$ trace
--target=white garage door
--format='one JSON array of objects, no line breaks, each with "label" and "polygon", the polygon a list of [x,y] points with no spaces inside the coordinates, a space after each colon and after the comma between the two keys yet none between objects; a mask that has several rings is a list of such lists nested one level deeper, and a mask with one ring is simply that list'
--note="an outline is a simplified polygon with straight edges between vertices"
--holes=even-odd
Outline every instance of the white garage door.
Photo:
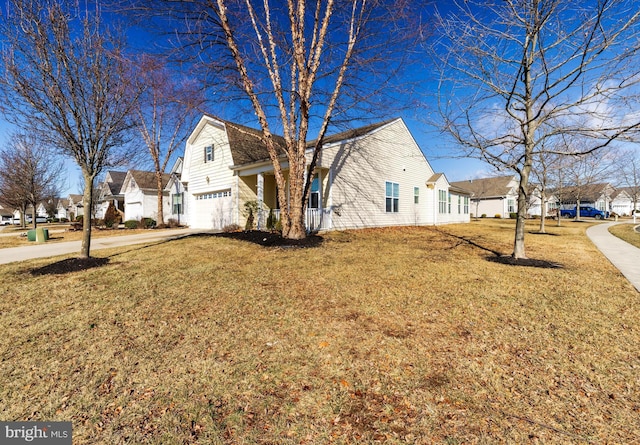
[{"label": "white garage door", "polygon": [[191,211],[191,227],[205,229],[221,229],[233,222],[233,210],[231,193],[230,189],[216,192],[194,195],[195,199]]}]

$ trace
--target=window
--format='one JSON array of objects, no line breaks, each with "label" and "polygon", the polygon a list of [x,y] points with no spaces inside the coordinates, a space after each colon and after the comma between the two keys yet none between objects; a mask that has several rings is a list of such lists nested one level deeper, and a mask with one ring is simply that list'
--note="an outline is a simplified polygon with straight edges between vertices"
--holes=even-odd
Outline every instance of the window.
[{"label": "window", "polygon": [[464,198],[464,214],[468,214],[469,212],[469,198],[470,197],[466,196]]},{"label": "window", "polygon": [[385,192],[386,212],[397,213],[399,210],[399,183],[387,182],[385,184]]},{"label": "window", "polygon": [[451,211],[451,195],[448,191],[448,212],[450,215]]},{"label": "window", "polygon": [[418,187],[414,187],[414,204],[419,204],[419,194],[420,188]]},{"label": "window", "polygon": [[173,209],[172,213],[175,214],[183,214],[182,201],[183,203],[183,193],[179,193],[181,194],[176,194],[172,195],[172,207]]},{"label": "window", "polygon": [[459,195],[458,194],[457,213],[459,214],[461,213],[461,209],[462,197]]},{"label": "window", "polygon": [[225,197],[230,197],[231,195],[231,191],[229,190],[225,190],[227,191],[223,191],[212,193],[200,194],[195,196],[196,200],[200,200],[215,199]]},{"label": "window", "polygon": [[204,148],[204,162],[212,162],[214,159],[214,154],[213,145],[209,145]]},{"label": "window", "polygon": [[514,213],[516,212],[515,207],[515,200],[513,199],[508,199],[507,202],[508,209],[508,213]]},{"label": "window", "polygon": [[447,212],[447,191],[445,190],[440,190],[438,191],[439,199],[439,213],[444,214]]},{"label": "window", "polygon": [[309,200],[308,208],[313,209],[318,209],[319,207],[319,178],[316,176],[313,180],[311,186],[311,190]]}]

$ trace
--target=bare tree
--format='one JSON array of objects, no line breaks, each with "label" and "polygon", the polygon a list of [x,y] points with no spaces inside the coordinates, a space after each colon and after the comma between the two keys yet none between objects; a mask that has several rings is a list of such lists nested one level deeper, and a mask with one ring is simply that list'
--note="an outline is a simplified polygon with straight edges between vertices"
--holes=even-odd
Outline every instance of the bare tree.
[{"label": "bare tree", "polygon": [[[124,41],[119,36],[108,32],[101,19],[100,6],[64,0],[7,0],[7,12],[0,25],[0,34],[5,42],[2,57],[2,74],[0,78],[0,106],[7,116],[17,126],[37,133],[40,140],[74,159],[80,168],[85,184],[83,203],[85,209],[92,209],[92,188],[95,178],[106,167],[126,160],[127,154],[123,149],[129,129],[127,120],[132,104],[129,85],[132,76],[127,71],[123,58]],[[84,218],[81,257],[90,256],[91,228],[90,218]]]},{"label": "bare tree", "polygon": [[139,75],[137,81],[139,85],[134,90],[134,94],[142,92],[134,108],[134,124],[141,135],[152,161],[156,178],[157,190],[157,216],[158,224],[164,224],[163,203],[163,174],[176,151],[181,148],[194,124],[196,117],[196,112],[202,107],[204,100],[200,87],[191,80],[183,77],[178,78],[159,57],[144,55],[136,64]]},{"label": "bare tree", "polygon": [[620,157],[620,160],[618,172],[622,175],[621,185],[625,186],[627,192],[630,196],[633,204],[632,210],[632,214],[635,220],[640,199],[640,155],[637,149],[626,150]]},{"label": "bare tree", "polygon": [[638,116],[627,114],[627,110],[633,109],[638,97],[631,93],[638,82],[637,68],[638,30],[640,13],[635,2],[624,0],[604,0],[596,2],[568,2],[563,0],[479,1],[454,1],[449,13],[437,15],[440,35],[430,48],[440,72],[439,99],[440,127],[455,140],[464,154],[482,159],[495,166],[513,169],[519,176],[518,218],[515,229],[513,258],[525,258],[525,216],[529,179],[535,155],[555,145],[553,141],[568,136],[582,141],[577,147],[585,153],[594,151],[623,137],[638,125]]},{"label": "bare tree", "polygon": [[[537,191],[541,202],[541,218],[539,226],[539,233],[546,233],[546,228],[547,208],[547,201],[553,193],[554,184],[557,185],[554,179],[558,177],[559,171],[563,165],[564,155],[556,153],[550,153],[542,150],[534,155],[531,175],[535,178]],[[556,209],[557,225],[560,225],[560,214],[559,209]],[[556,191],[561,191],[561,185],[557,186]]]},{"label": "bare tree", "polygon": [[[243,99],[234,103],[253,110],[262,131],[261,136],[272,163],[277,187],[283,236],[294,239],[305,238],[305,215],[318,155],[329,127],[341,120],[360,115],[358,111],[374,100],[387,103],[398,102],[391,91],[396,72],[406,66],[403,62],[411,55],[400,48],[409,36],[420,37],[420,15],[415,13],[420,1],[391,0],[385,1],[345,0],[291,0],[286,2],[243,0],[195,0],[191,2],[170,1],[158,2],[151,7],[142,2],[142,10],[162,13],[165,27],[168,17],[180,20],[180,28],[175,31],[181,56],[191,55],[213,78],[212,85],[226,84],[242,94]],[[377,117],[388,109],[382,106],[377,108]]]},{"label": "bare tree", "polygon": [[0,151],[0,191],[3,201],[14,204],[21,211],[22,223],[24,224],[25,211],[29,204],[32,208],[32,215],[33,227],[37,228],[37,206],[44,199],[57,195],[59,182],[63,164],[54,156],[51,150],[41,144],[32,135],[14,134],[5,148]]},{"label": "bare tree", "polygon": [[[575,220],[580,222],[580,207],[583,200],[589,199],[595,202],[600,195],[604,195],[606,200],[612,191],[608,179],[613,171],[617,161],[617,153],[610,150],[603,149],[595,152],[569,157],[564,160],[563,175],[569,184],[564,187],[564,196],[562,202],[566,204],[570,201],[576,205],[576,213]],[[608,211],[607,207],[603,210]]]}]

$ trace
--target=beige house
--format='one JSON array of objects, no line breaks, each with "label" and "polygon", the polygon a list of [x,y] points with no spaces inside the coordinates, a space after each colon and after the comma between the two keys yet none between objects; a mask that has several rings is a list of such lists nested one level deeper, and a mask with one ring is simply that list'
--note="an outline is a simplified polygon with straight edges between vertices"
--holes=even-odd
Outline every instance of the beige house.
[{"label": "beige house", "polygon": [[[463,189],[450,186],[445,176],[434,172],[402,120],[395,119],[326,137],[319,155],[306,217],[306,225],[309,230],[321,230],[406,225],[428,225],[469,222],[469,193]],[[271,162],[258,130],[205,115],[201,119],[187,141],[181,178],[185,194],[186,219],[192,228],[220,229],[230,224],[244,225],[246,220],[244,202],[255,201],[260,210],[257,219],[258,228],[263,228],[270,210],[277,219],[279,214],[276,183]],[[288,168],[287,160],[283,155],[281,164],[286,176]],[[307,164],[311,159],[311,149],[307,153]],[[276,137],[276,142],[282,144],[282,139]]]},{"label": "beige house", "polygon": [[451,185],[468,191],[471,195],[471,207],[470,212],[476,217],[492,217],[509,218],[510,214],[517,212],[518,186],[518,181],[517,177],[513,175],[454,182]]}]

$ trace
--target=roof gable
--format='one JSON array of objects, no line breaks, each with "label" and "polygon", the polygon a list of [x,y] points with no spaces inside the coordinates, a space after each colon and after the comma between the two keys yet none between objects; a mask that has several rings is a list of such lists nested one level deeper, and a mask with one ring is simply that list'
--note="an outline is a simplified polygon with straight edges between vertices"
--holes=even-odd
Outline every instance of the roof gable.
[{"label": "roof gable", "polygon": [[513,192],[513,186],[510,184],[515,180],[515,176],[510,175],[508,176],[504,176],[453,182],[450,184],[455,187],[469,191],[474,197],[487,199],[492,198],[503,197]]},{"label": "roof gable", "polygon": [[[157,191],[157,181],[155,172],[135,170],[129,170],[120,192],[121,193],[131,187],[136,187],[144,191]],[[170,179],[171,175],[167,173],[162,173],[162,187],[164,188]]]}]

